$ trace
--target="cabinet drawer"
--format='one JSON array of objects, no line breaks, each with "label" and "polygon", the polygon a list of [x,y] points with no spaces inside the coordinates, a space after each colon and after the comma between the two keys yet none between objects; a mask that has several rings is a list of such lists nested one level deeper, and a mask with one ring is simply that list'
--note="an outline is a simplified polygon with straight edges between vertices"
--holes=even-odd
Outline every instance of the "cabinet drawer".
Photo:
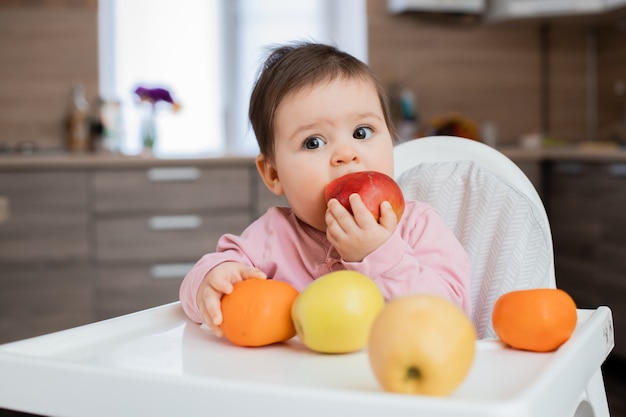
[{"label": "cabinet drawer", "polygon": [[601,268],[601,272],[597,275],[598,301],[597,305],[605,305],[610,307],[612,311],[614,322],[615,346],[614,353],[626,358],[626,306],[623,301],[626,297],[626,281],[623,270],[618,270],[607,268]]},{"label": "cabinet drawer", "polygon": [[12,214],[0,228],[0,262],[56,261],[85,259],[89,256],[88,239],[88,173],[80,171],[69,172],[20,172],[0,174],[0,194],[6,197]]},{"label": "cabinet drawer", "polygon": [[147,216],[129,216],[122,218],[101,218],[96,221],[96,257],[98,261],[161,261],[196,260],[201,256],[208,252],[214,251],[218,240],[223,234],[228,233],[240,234],[249,224],[249,214],[247,210],[238,212],[234,211],[217,215],[199,215],[195,214]]},{"label": "cabinet drawer", "polygon": [[255,212],[253,213],[255,218],[257,218],[264,214],[270,207],[277,206],[289,206],[289,205],[284,195],[278,196],[269,191],[257,174],[258,180],[255,182],[256,186],[256,203]]},{"label": "cabinet drawer", "polygon": [[96,268],[97,294],[95,304],[96,316],[100,320],[118,316],[179,300],[179,288],[184,276],[193,266],[193,262],[180,264],[148,264],[140,266],[104,266]]},{"label": "cabinet drawer", "polygon": [[250,176],[252,172],[250,167],[236,167],[205,168],[189,167],[164,167],[145,169],[132,169],[109,171],[99,171],[94,174],[94,208],[97,213],[152,210],[167,210],[171,211],[190,210],[203,210],[215,208],[247,207],[250,203]]},{"label": "cabinet drawer", "polygon": [[570,162],[564,161],[553,163],[550,168],[548,177],[550,196],[551,200],[557,201],[562,205],[578,210],[586,210],[597,209],[597,199],[603,195],[610,186],[609,177],[605,166],[601,164],[597,164],[578,162]]},{"label": "cabinet drawer", "polygon": [[557,256],[555,260],[556,280],[557,286],[570,294],[575,301],[578,308],[597,308],[598,304],[596,279],[597,267],[593,260],[585,257],[579,257]]},{"label": "cabinet drawer", "polygon": [[0,343],[36,336],[85,324],[93,321],[92,306],[92,276],[87,266],[33,265],[14,268],[5,265],[1,266],[0,283]]},{"label": "cabinet drawer", "polygon": [[551,224],[551,231],[556,255],[565,254],[578,257],[582,259],[589,259],[590,263],[601,234],[601,227],[600,222],[584,215],[576,216],[564,211],[563,213],[559,213],[552,215]]}]

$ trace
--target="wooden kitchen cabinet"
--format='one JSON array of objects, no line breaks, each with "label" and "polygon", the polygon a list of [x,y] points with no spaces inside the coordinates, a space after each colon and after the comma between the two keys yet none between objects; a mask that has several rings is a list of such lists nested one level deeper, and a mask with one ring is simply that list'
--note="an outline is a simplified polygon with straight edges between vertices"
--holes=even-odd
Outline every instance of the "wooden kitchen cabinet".
[{"label": "wooden kitchen cabinet", "polygon": [[88,172],[82,171],[62,171],[58,172],[34,171],[23,172],[22,171],[0,172],[0,193],[7,199],[12,215],[0,226],[0,263],[86,260],[89,254]]},{"label": "wooden kitchen cabinet", "polygon": [[8,202],[10,216],[0,227],[0,343],[51,332],[152,307],[177,300],[179,287],[183,277],[203,254],[214,251],[218,240],[224,233],[240,233],[272,205],[286,205],[284,198],[273,195],[262,183],[252,159],[238,157],[231,160],[156,160],[86,156],[55,160],[5,160],[0,165],[0,193]]},{"label": "wooden kitchen cabinet", "polygon": [[573,161],[558,161],[549,166],[546,185],[549,197],[547,202],[548,214],[554,243],[556,280],[558,286],[571,294],[580,308],[595,307],[598,302],[596,281],[597,265],[597,250],[601,235],[601,214],[599,199],[602,193],[602,173],[599,165]]},{"label": "wooden kitchen cabinet", "polygon": [[192,266],[194,262],[182,263],[149,263],[130,265],[121,263],[100,265],[95,270],[95,284],[97,289],[94,293],[94,315],[100,320],[115,317],[156,306],[172,302],[177,300],[181,280]]},{"label": "wooden kitchen cabinet", "polygon": [[247,205],[238,209],[223,213],[197,212],[190,213],[186,211],[171,215],[135,214],[116,217],[96,218],[95,225],[96,259],[98,263],[107,262],[150,261],[173,262],[183,259],[188,260],[197,259],[204,254],[215,249],[218,239],[225,233],[241,233],[250,220]]},{"label": "wooden kitchen cabinet", "polygon": [[557,286],[570,293],[580,308],[595,308],[601,305],[608,305],[613,311],[615,331],[615,355],[626,356],[626,310],[623,301],[626,297],[626,213],[623,208],[626,201],[626,165],[617,164],[569,161],[558,161],[550,164],[547,183],[549,195],[548,209],[554,244]]},{"label": "wooden kitchen cabinet", "polygon": [[255,170],[252,173],[254,179],[252,188],[253,196],[253,203],[254,203],[252,216],[254,220],[266,212],[268,208],[275,206],[288,206],[287,199],[283,196],[277,196],[267,189],[267,188]]},{"label": "wooden kitchen cabinet", "polygon": [[91,268],[85,264],[78,265],[34,263],[26,266],[1,265],[0,282],[0,343],[32,337],[89,323],[94,321],[93,306],[93,289]]},{"label": "wooden kitchen cabinet", "polygon": [[226,233],[240,234],[255,215],[252,188],[255,184],[250,165],[210,167],[187,166],[136,168],[95,171],[93,178],[93,231],[95,246],[94,257],[96,272],[96,312],[98,320],[132,312],[177,300],[179,286],[184,276],[195,262],[206,253],[214,251],[219,238]]},{"label": "wooden kitchen cabinet", "polygon": [[138,169],[99,170],[95,172],[93,181],[94,199],[93,209],[98,214],[129,212],[173,212],[214,209],[247,208],[250,204],[250,169],[248,165],[229,167],[203,168],[196,166],[154,167]]},{"label": "wooden kitchen cabinet", "polygon": [[88,186],[89,174],[83,170],[57,171],[0,171],[0,193],[6,197],[11,210],[10,216],[0,227],[0,343],[56,331],[93,321],[92,306],[92,287],[89,277],[90,242],[89,235]]},{"label": "wooden kitchen cabinet", "polygon": [[596,251],[597,267],[596,283],[597,287],[599,304],[610,306],[613,312],[615,331],[615,337],[616,351],[626,358],[626,306],[624,302],[626,297],[626,164],[616,162],[602,164],[605,191],[599,199],[598,204],[602,212],[601,221],[601,237]]},{"label": "wooden kitchen cabinet", "polygon": [[172,261],[198,259],[201,255],[214,249],[219,237],[226,233],[239,233],[252,221],[250,169],[246,166],[231,168],[208,168],[186,167],[137,169],[96,172],[94,176],[94,231],[96,246],[96,258],[97,262],[134,261]]}]

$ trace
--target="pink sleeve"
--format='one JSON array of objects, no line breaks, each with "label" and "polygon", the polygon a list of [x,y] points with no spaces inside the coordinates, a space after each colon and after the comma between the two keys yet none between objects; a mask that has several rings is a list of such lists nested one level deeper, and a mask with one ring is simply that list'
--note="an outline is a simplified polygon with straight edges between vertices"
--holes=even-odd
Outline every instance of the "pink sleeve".
[{"label": "pink sleeve", "polygon": [[201,323],[202,321],[196,301],[198,290],[206,274],[219,264],[229,261],[236,262],[251,266],[256,266],[254,260],[255,255],[253,249],[255,245],[246,244],[250,241],[245,237],[259,233],[259,228],[264,229],[270,221],[266,214],[249,226],[240,236],[229,234],[223,235],[219,240],[217,245],[216,252],[205,254],[192,268],[187,274],[183,280],[179,292],[179,296],[183,310],[191,320]]},{"label": "pink sleeve", "polygon": [[[282,239],[289,239],[296,243],[293,227],[289,222],[290,209],[272,208],[249,226],[244,231],[241,235],[226,234],[220,238],[217,245],[216,252],[204,255],[194,266],[184,278],[180,288],[179,295],[182,307],[189,318],[199,323],[201,319],[196,300],[198,290],[206,274],[216,266],[224,262],[231,261],[257,267],[264,271],[269,277],[276,278],[277,266],[281,265],[286,275],[303,278],[306,274],[301,271],[294,272],[292,260],[300,260],[297,244],[282,244]],[[303,287],[306,283],[301,283],[297,288]]]},{"label": "pink sleeve", "polygon": [[[235,261],[247,264],[244,253],[233,250],[231,251],[210,253],[203,256],[186,275],[180,287],[179,296],[183,310],[190,319],[198,323],[202,322],[199,310],[196,302],[196,298],[199,287],[206,274],[213,268],[221,263],[228,261]],[[227,238],[227,234],[222,239]]]},{"label": "pink sleeve", "polygon": [[356,270],[370,276],[377,284],[387,300],[396,296],[413,293],[428,293],[442,296],[452,301],[469,314],[471,309],[469,292],[470,278],[470,266],[469,257],[460,243],[438,213],[426,203],[411,204],[402,221],[391,238],[359,263],[345,263],[346,268]]}]

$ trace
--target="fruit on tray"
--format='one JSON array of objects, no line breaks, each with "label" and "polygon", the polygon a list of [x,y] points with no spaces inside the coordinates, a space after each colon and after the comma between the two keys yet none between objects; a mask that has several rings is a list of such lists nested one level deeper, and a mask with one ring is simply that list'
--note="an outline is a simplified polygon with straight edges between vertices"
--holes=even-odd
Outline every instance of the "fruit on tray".
[{"label": "fruit on tray", "polygon": [[298,294],[297,290],[287,283],[270,279],[251,278],[235,284],[231,293],[223,296],[221,302],[223,321],[220,327],[225,337],[235,345],[253,347],[263,346],[288,340],[296,334],[291,317],[291,308]]},{"label": "fruit on tray", "polygon": [[402,191],[394,180],[385,174],[375,171],[361,171],[347,174],[334,180],[327,185],[325,192],[325,199],[327,203],[330,199],[335,198],[352,214],[349,196],[354,193],[359,194],[366,207],[374,216],[377,222],[380,216],[380,204],[384,201],[388,201],[396,214],[399,221],[404,211],[405,203]]},{"label": "fruit on tray", "polygon": [[495,332],[502,342],[517,349],[541,352],[547,352],[555,350],[570,338],[576,326],[577,320],[576,304],[570,295],[561,289],[551,288],[538,288],[512,291],[504,294],[496,301],[492,315],[492,321]]},{"label": "fruit on tray", "polygon": [[372,322],[384,305],[384,297],[376,285],[369,277],[354,271],[343,270],[329,273],[315,280],[300,292],[292,307],[292,318],[298,335],[305,346],[314,351],[324,353],[345,353],[359,350],[366,346]]},{"label": "fruit on tray", "polygon": [[439,296],[424,294],[413,294],[396,298],[388,302],[372,325],[368,346],[368,357],[373,372],[381,387],[386,391],[399,393],[444,396],[451,394],[465,379],[471,368],[475,355],[476,330],[466,313],[450,301]]}]

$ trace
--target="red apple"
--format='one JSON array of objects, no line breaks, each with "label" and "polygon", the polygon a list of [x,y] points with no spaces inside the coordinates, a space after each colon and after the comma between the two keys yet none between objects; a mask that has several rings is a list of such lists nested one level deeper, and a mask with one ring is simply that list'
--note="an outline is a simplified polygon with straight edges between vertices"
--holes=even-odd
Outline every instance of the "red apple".
[{"label": "red apple", "polygon": [[380,204],[384,201],[388,201],[396,214],[399,221],[403,213],[405,205],[404,198],[401,190],[395,181],[390,177],[380,172],[372,171],[361,171],[347,174],[330,182],[326,188],[325,193],[325,199],[328,204],[329,199],[336,198],[351,214],[352,212],[349,200],[349,196],[354,193],[359,194],[365,205],[378,222],[380,215]]}]

